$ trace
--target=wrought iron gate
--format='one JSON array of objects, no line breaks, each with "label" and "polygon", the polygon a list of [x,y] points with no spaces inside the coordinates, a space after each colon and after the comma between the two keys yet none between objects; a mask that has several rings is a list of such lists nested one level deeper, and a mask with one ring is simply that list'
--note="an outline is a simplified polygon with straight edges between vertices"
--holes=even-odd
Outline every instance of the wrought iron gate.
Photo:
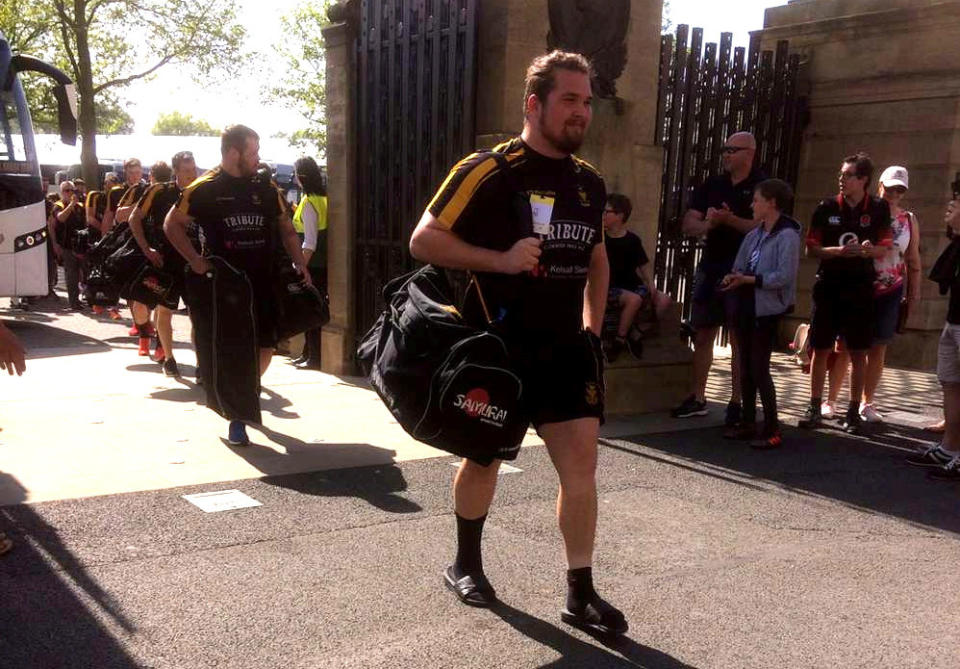
[{"label": "wrought iron gate", "polygon": [[752,35],[749,48],[732,48],[732,33],[722,33],[720,44],[708,43],[702,53],[702,29],[694,28],[688,45],[689,26],[680,25],[675,36],[664,35],[661,44],[661,66],[656,141],[665,148],[655,272],[659,289],[667,291],[682,303],[684,319],[690,316],[693,273],[702,251],[700,241],[682,235],[681,224],[690,194],[705,178],[720,171],[720,150],[726,138],[737,131],[752,131],[757,141],[756,164],[769,176],[783,179],[795,187],[803,129],[808,121],[807,100],[798,91],[800,56],[788,54],[788,41],[778,41],[776,52],[760,50],[759,35]]},{"label": "wrought iron gate", "polygon": [[382,307],[380,292],[386,281],[412,268],[413,262],[407,250],[410,235],[426,204],[454,162],[473,149],[475,76],[478,0],[362,0],[357,45],[357,196],[356,283],[357,331],[360,335],[373,323]]}]

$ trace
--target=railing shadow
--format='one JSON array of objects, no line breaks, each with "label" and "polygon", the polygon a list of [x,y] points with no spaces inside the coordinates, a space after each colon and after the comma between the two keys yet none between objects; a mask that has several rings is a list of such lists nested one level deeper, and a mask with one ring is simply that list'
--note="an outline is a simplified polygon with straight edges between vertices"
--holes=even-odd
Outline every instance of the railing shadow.
[{"label": "railing shadow", "polygon": [[[920,441],[922,431],[898,428],[894,431],[877,431],[870,437],[852,437],[831,429],[813,432],[791,429],[784,430],[784,447],[774,451],[756,451],[741,442],[732,442],[722,439],[722,429],[710,429],[652,434],[600,441],[607,447],[723,479],[744,486],[763,489],[762,482],[772,482],[798,494],[825,497],[863,511],[896,517],[919,526],[960,533],[960,514],[956,513],[957,493],[952,484],[928,480],[923,470],[908,466],[902,461],[912,448],[904,447],[904,434],[909,432],[915,441]],[[661,457],[646,450],[651,449],[671,457]],[[746,479],[738,479],[732,472]]]},{"label": "railing shadow", "polygon": [[[29,504],[0,507],[0,527],[14,542],[14,548],[0,559],[0,663],[5,667],[59,667],[64,666],[132,669],[139,666],[98,618],[97,612],[107,617],[126,634],[135,634],[136,628],[113,597],[102,588],[62,541],[56,528],[47,523]],[[20,491],[19,499],[26,500],[26,492],[14,477],[0,471],[0,487]]]}]

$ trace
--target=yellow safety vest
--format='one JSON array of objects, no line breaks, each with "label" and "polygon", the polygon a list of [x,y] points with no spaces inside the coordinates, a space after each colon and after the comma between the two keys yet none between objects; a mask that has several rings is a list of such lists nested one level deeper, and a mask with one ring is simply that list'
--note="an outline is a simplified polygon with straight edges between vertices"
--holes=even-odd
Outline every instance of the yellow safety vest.
[{"label": "yellow safety vest", "polygon": [[302,198],[295,211],[293,219],[294,228],[299,235],[303,236],[304,232],[303,215],[303,211],[308,201],[317,213],[317,223],[319,232],[327,230],[327,197],[322,195],[304,195]]}]

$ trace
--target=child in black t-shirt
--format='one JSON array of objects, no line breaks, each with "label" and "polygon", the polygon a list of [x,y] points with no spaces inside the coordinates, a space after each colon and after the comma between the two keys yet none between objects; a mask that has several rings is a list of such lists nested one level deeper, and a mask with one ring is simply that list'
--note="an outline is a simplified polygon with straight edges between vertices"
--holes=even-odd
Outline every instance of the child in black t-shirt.
[{"label": "child in black t-shirt", "polygon": [[613,193],[608,196],[603,216],[606,249],[610,268],[610,280],[607,306],[608,310],[620,309],[620,314],[615,338],[607,350],[607,358],[612,362],[628,344],[628,337],[632,325],[637,315],[643,307],[653,301],[657,294],[648,257],[638,236],[625,228],[632,210],[631,202],[625,195]]}]

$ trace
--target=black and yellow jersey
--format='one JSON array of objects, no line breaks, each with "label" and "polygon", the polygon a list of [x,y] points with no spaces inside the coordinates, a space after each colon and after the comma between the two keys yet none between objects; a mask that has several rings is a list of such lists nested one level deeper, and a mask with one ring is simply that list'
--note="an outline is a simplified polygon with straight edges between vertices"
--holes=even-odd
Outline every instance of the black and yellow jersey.
[{"label": "black and yellow jersey", "polygon": [[[141,219],[146,239],[152,247],[159,250],[168,244],[163,231],[163,225],[166,215],[179,199],[181,190],[175,181],[152,184],[147,187],[136,206],[141,213]],[[188,228],[188,236],[192,242],[196,242],[196,228],[192,223]]]},{"label": "black and yellow jersey", "polygon": [[216,255],[249,274],[260,275],[270,272],[273,264],[274,239],[277,235],[278,221],[285,212],[285,204],[281,195],[268,178],[257,175],[250,177],[233,177],[218,167],[197,179],[184,189],[176,205],[179,211],[191,217],[197,225],[204,255]]},{"label": "black and yellow jersey", "polygon": [[[555,159],[541,155],[517,138],[494,148],[503,157],[498,159],[489,152],[479,152],[466,157],[453,168],[428,206],[428,210],[440,223],[470,244],[499,251],[506,251],[522,238],[534,236],[542,241],[540,262],[534,271],[523,276],[480,274],[478,278],[492,317],[501,321],[509,329],[528,334],[577,332],[582,327],[584,290],[594,247],[603,242],[602,212],[607,198],[603,179],[591,165],[573,156]],[[466,308],[470,318],[477,318],[476,306],[468,301]]]},{"label": "black and yellow jersey", "polygon": [[[72,251],[76,248],[76,242],[78,233],[87,227],[85,210],[82,204],[78,204],[64,221],[55,220],[55,230],[57,243],[61,246]],[[53,204],[53,214],[58,215],[70,205],[61,200]]]},{"label": "black and yellow jersey", "polygon": [[103,217],[106,209],[106,192],[98,190],[92,190],[87,193],[85,203],[85,207],[88,212],[92,213],[98,223],[102,222]]},{"label": "black and yellow jersey", "polygon": [[115,186],[107,193],[107,200],[105,210],[110,211],[116,214],[117,209],[135,204],[140,198],[148,186],[147,182],[141,181],[132,186],[125,183],[121,185]]}]

